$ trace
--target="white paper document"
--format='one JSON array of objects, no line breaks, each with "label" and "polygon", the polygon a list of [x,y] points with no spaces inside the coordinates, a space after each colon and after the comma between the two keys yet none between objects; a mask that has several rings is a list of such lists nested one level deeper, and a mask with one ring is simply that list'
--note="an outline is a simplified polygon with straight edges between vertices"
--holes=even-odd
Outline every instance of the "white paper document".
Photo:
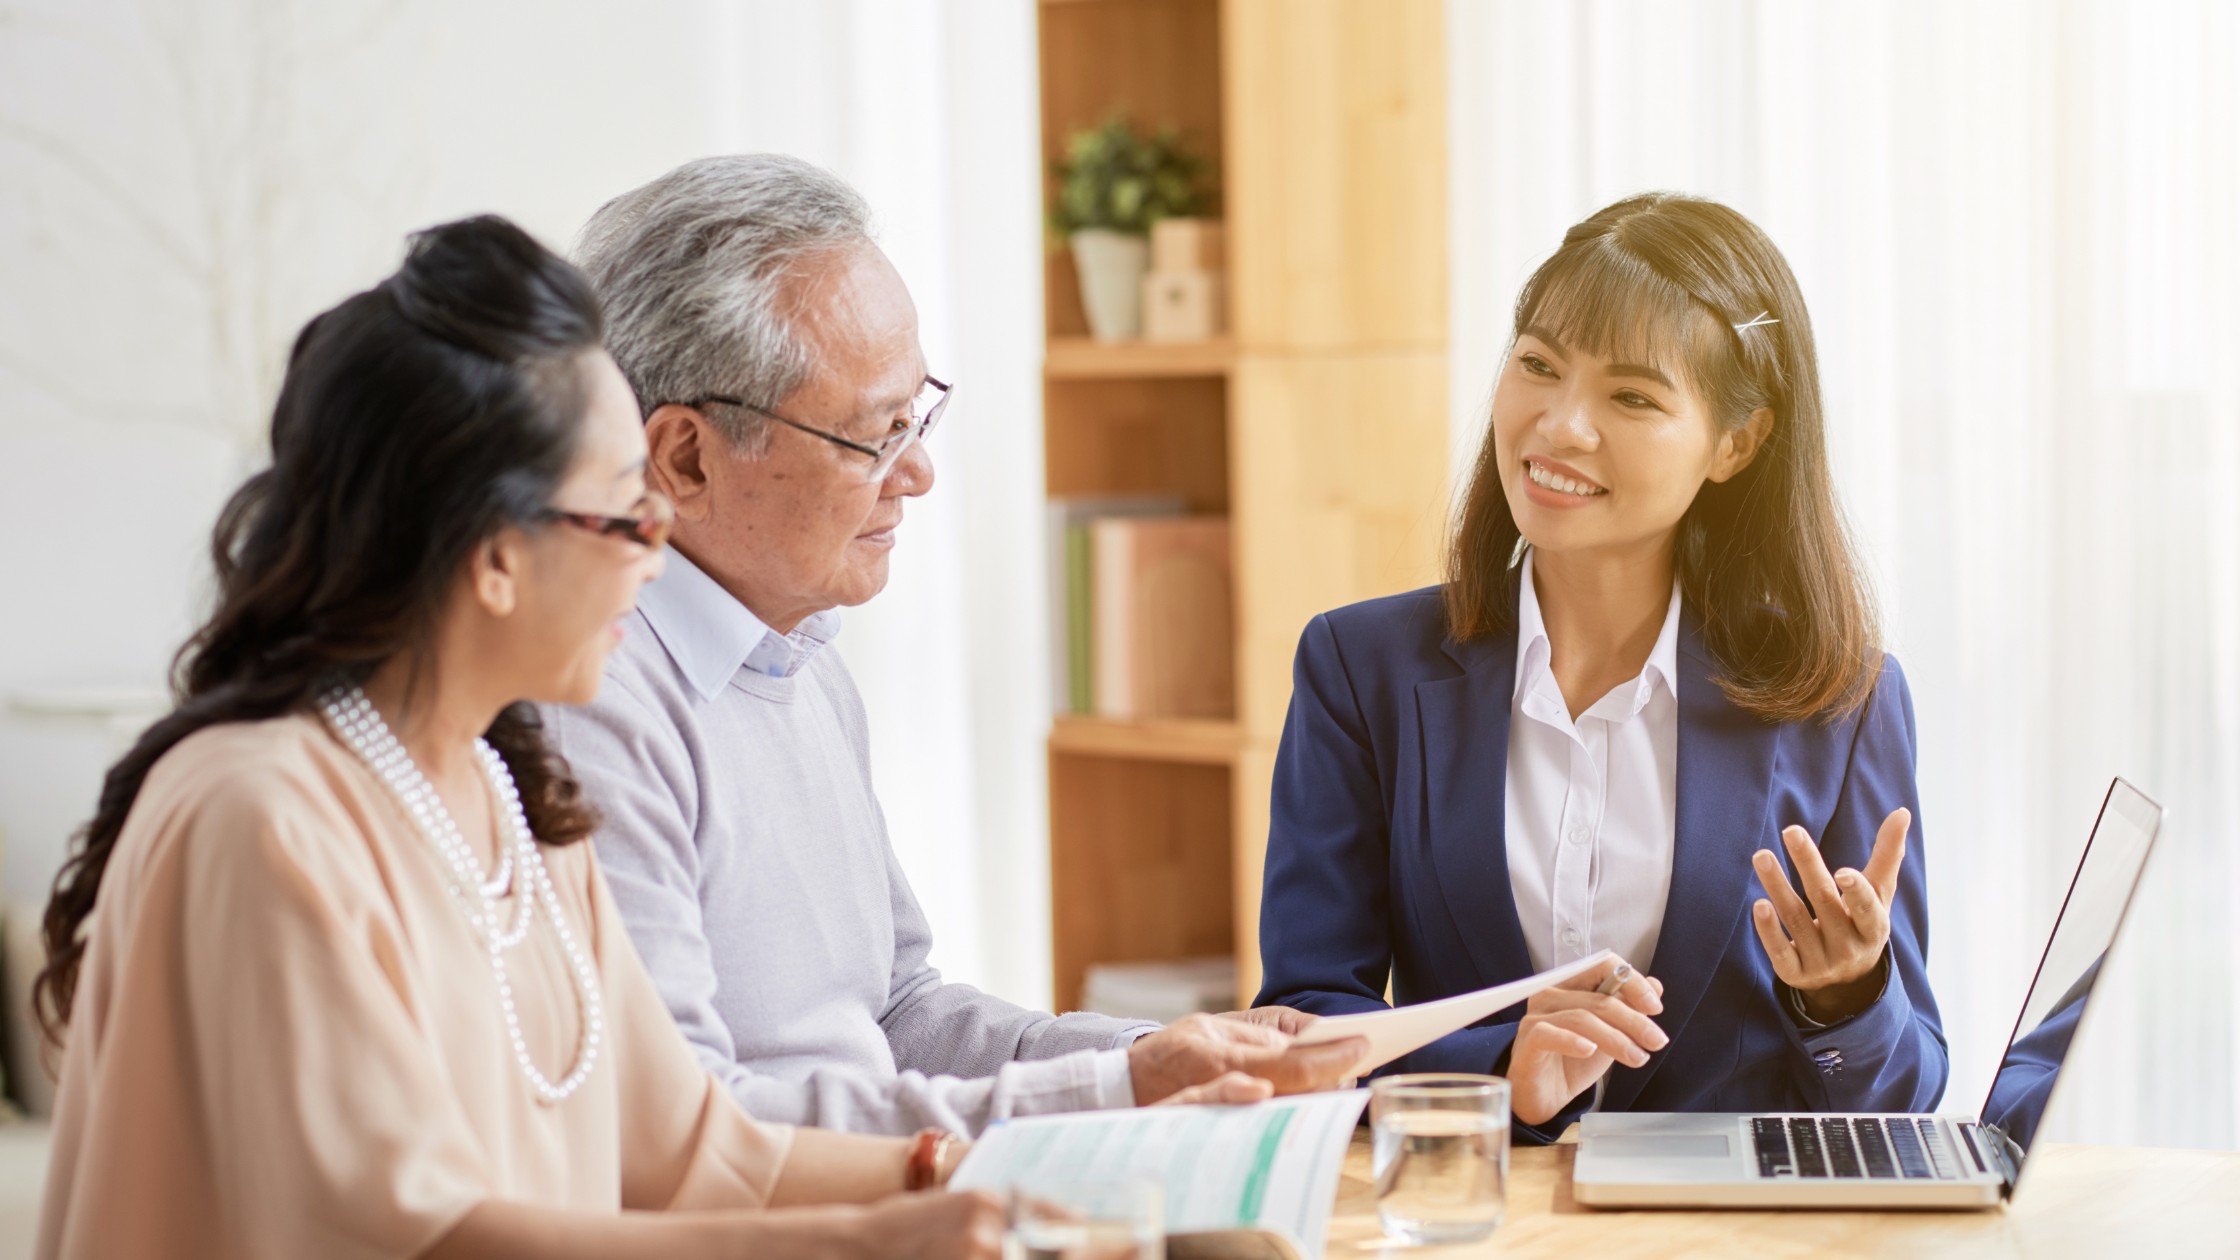
[{"label": "white paper document", "polygon": [[1444,999],[1402,1007],[1338,1016],[1324,1016],[1294,1037],[1294,1044],[1319,1044],[1356,1036],[1369,1038],[1370,1054],[1359,1070],[1363,1075],[1452,1032],[1459,1030],[1616,957],[1612,951],[1606,950],[1518,981]]},{"label": "white paper document", "polygon": [[1003,1191],[1015,1184],[1099,1182],[1143,1178],[1165,1187],[1166,1231],[1171,1234],[1236,1229],[1273,1231],[1289,1238],[1307,1260],[1320,1260],[1345,1153],[1367,1097],[1363,1090],[1289,1096],[1249,1106],[1161,1106],[1016,1118],[988,1127],[948,1182],[949,1188]]}]

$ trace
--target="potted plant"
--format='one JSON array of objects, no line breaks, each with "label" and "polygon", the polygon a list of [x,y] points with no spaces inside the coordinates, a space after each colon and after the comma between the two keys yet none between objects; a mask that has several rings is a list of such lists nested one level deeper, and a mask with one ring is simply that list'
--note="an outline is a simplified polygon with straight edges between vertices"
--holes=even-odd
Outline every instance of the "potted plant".
[{"label": "potted plant", "polygon": [[1060,186],[1050,215],[1051,228],[1072,247],[1083,303],[1093,337],[1103,342],[1139,336],[1142,322],[1142,285],[1149,266],[1148,232],[1157,219],[1199,215],[1210,208],[1211,196],[1204,186],[1205,159],[1187,151],[1173,126],[1143,137],[1123,118],[1117,115],[1098,127],[1077,132],[1069,140],[1065,159],[1053,165]]}]

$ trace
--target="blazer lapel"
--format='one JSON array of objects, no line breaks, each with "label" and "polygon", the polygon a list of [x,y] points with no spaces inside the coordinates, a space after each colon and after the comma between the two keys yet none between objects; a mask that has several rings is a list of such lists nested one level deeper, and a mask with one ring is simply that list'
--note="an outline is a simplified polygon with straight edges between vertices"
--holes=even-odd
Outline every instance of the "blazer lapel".
[{"label": "blazer lapel", "polygon": [[1447,908],[1483,987],[1518,978],[1528,956],[1510,885],[1505,852],[1505,772],[1516,655],[1514,628],[1489,640],[1442,644],[1445,651],[1465,672],[1456,677],[1420,683],[1415,687],[1425,775],[1426,848]]},{"label": "blazer lapel", "polygon": [[[1673,872],[1663,922],[1650,972],[1665,984],[1661,1025],[1676,1044],[1747,918],[1755,881],[1750,858],[1767,837],[1779,728],[1731,704],[1715,681],[1717,668],[1702,645],[1692,611],[1683,607],[1679,644],[1678,724]],[[1603,1100],[1604,1110],[1625,1110],[1669,1056],[1669,1048],[1637,1071],[1620,1067],[1612,1073]]]}]

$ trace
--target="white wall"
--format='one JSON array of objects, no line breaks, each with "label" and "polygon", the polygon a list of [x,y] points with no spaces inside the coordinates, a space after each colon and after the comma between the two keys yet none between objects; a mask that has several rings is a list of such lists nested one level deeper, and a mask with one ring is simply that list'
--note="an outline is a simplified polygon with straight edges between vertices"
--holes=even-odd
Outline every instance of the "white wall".
[{"label": "white wall", "polygon": [[[647,0],[626,6],[575,0],[10,0],[0,7],[0,514],[0,695],[68,685],[157,685],[206,598],[206,532],[224,495],[260,460],[261,431],[287,343],[305,318],[392,269],[407,229],[478,211],[502,212],[560,248],[600,202],[688,158],[725,150],[786,149],[831,166],[863,188],[921,305],[931,361],[963,387],[934,448],[942,485],[911,511],[887,595],[849,619],[841,643],[871,708],[877,773],[897,845],[937,928],[936,963],[1024,1002],[1046,1001],[1048,977],[1039,736],[1044,724],[1033,539],[1040,485],[1032,8],[1025,0],[801,5],[770,0]],[[10,839],[3,884],[11,898],[41,898],[69,831],[88,814],[110,747],[102,733],[0,716],[0,827]]]},{"label": "white wall", "polygon": [[1919,720],[1923,848],[1932,900],[1930,969],[1954,1056],[1947,1108],[1977,1109],[2109,777],[2128,775],[2172,811],[2123,949],[2105,976],[2049,1134],[2094,1140],[2229,1148],[2240,1135],[2240,916],[2240,781],[2240,404],[2230,381],[2240,331],[2240,11],[2198,0],[1831,3],[1449,0],[1454,236],[1454,441],[1472,452],[1517,287],[1576,220],[1618,197],[1658,187],[1718,197],[1755,218],[1785,251],[1811,304],[1841,490],[1880,580],[1891,646],[1908,672]]}]

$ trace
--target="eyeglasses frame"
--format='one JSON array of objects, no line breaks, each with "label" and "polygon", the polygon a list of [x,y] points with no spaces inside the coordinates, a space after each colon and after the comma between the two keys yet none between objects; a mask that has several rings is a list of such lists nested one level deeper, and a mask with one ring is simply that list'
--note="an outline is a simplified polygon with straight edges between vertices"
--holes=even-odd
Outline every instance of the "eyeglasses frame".
[{"label": "eyeglasses frame", "polygon": [[891,435],[877,446],[861,443],[794,420],[730,396],[709,395],[679,404],[703,411],[708,404],[718,404],[737,408],[815,436],[835,445],[870,457],[873,462],[867,472],[866,481],[879,481],[911,447],[929,435],[940,419],[952,396],[952,385],[927,375],[923,382],[940,391],[940,395],[922,417],[914,417],[912,427]]},{"label": "eyeglasses frame", "polygon": [[659,551],[664,547],[675,520],[674,506],[665,495],[649,490],[644,500],[647,512],[636,516],[615,516],[574,512],[548,507],[538,514],[540,520],[570,524],[603,537],[619,537],[653,551]]}]

